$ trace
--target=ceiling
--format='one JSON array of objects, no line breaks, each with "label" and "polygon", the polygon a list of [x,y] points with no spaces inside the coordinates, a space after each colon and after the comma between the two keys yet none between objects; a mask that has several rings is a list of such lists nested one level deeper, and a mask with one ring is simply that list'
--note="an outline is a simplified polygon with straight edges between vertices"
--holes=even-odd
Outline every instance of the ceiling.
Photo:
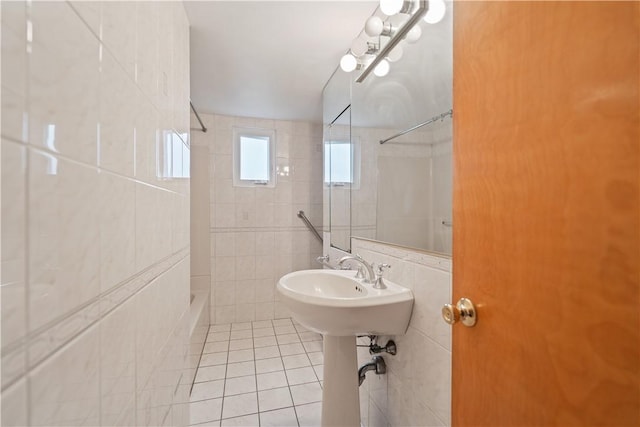
[{"label": "ceiling", "polygon": [[375,10],[378,1],[237,1],[186,1],[185,6],[191,27],[191,99],[198,112],[274,119],[322,122],[322,89],[336,68],[341,57],[361,30],[366,20]]}]

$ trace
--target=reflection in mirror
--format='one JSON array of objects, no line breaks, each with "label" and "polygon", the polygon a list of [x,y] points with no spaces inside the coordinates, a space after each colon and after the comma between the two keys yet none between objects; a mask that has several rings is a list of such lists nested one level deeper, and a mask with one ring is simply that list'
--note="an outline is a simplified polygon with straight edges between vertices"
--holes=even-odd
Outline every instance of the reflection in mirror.
[{"label": "reflection in mirror", "polygon": [[[404,52],[401,60],[392,63],[389,73],[383,77],[370,75],[363,83],[351,83],[350,135],[352,142],[357,141],[359,146],[360,178],[358,187],[352,186],[349,197],[331,190],[330,213],[331,244],[345,250],[350,250],[350,237],[361,237],[451,255],[452,165],[452,123],[449,113],[452,103],[452,3],[447,2],[447,11],[443,20],[433,25],[420,21],[422,36],[415,44],[402,44]],[[333,218],[344,220],[348,209],[350,218],[349,228],[335,222]],[[416,127],[433,117],[440,118],[425,126]],[[401,136],[389,138],[413,128]],[[346,73],[338,70],[335,76]]]},{"label": "reflection in mirror", "polygon": [[[350,154],[352,149],[350,129],[351,115],[350,107],[351,87],[351,77],[347,74],[337,70],[326,85],[323,91],[323,131],[324,153],[323,216],[324,231],[331,231],[330,244],[346,250],[350,249],[350,228],[351,218],[350,191],[353,178],[359,176],[355,171],[359,168],[353,161]],[[344,154],[350,156],[345,159]]]},{"label": "reflection in mirror", "polygon": [[324,138],[324,187],[328,190],[331,207],[329,214],[329,219],[331,234],[331,245],[346,250],[350,250],[351,202],[351,189],[359,187],[359,166],[354,155],[354,145],[351,140],[350,127],[350,107],[347,107],[336,119],[325,127]]}]

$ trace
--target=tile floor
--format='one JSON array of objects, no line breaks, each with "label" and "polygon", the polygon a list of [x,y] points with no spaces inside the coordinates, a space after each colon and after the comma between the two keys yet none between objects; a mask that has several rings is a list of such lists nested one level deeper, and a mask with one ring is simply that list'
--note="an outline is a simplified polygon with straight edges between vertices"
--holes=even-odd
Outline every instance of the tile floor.
[{"label": "tile floor", "polygon": [[311,332],[289,319],[279,319],[222,325],[211,325],[196,375],[190,399],[190,425],[213,426],[320,426],[323,360],[321,335]]}]

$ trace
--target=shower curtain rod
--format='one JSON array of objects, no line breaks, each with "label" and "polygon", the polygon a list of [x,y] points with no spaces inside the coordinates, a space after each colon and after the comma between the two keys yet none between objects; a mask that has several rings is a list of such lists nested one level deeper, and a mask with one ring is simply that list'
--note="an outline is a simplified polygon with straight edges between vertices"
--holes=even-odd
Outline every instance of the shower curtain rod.
[{"label": "shower curtain rod", "polygon": [[207,132],[207,128],[204,125],[199,115],[195,109],[195,108],[190,100],[190,106],[196,117],[201,127],[202,132],[206,133]]},{"label": "shower curtain rod", "polygon": [[386,139],[380,141],[380,144],[383,144],[396,138],[406,134],[410,132],[419,128],[437,121],[442,120],[448,116],[452,117],[453,113],[453,109],[450,110],[437,116],[435,116],[424,122],[396,134]]}]

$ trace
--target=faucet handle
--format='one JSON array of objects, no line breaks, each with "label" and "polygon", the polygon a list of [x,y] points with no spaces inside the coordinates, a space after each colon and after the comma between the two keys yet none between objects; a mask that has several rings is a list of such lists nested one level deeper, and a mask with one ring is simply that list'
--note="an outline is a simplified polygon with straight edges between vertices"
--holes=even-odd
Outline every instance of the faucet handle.
[{"label": "faucet handle", "polygon": [[384,263],[381,264],[377,265],[377,272],[375,282],[373,286],[373,288],[378,289],[386,289],[387,287],[382,277],[385,269],[392,267],[388,264]]},{"label": "faucet handle", "polygon": [[378,276],[382,276],[384,272],[385,268],[386,269],[392,268],[390,264],[382,263],[377,266],[377,274]]},{"label": "faucet handle", "polygon": [[323,256],[318,256],[316,259],[316,261],[320,263],[329,262],[330,258],[328,254]]},{"label": "faucet handle", "polygon": [[359,264],[355,278],[358,279],[363,279],[365,278],[363,266]]}]

